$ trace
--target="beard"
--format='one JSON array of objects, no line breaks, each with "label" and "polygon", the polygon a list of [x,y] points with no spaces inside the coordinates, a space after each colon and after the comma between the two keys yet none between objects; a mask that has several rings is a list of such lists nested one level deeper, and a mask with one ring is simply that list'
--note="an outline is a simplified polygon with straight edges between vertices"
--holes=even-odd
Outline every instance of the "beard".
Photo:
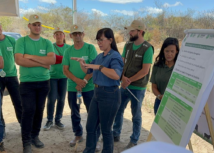
[{"label": "beard", "polygon": [[136,41],[138,39],[138,35],[134,35],[136,36],[131,36],[129,40],[132,41]]}]

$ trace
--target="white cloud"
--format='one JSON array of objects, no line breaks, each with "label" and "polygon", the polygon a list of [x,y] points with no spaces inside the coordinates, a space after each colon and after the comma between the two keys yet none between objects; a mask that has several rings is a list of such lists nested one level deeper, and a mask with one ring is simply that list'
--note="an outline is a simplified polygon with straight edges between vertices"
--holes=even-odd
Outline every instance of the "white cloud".
[{"label": "white cloud", "polygon": [[40,6],[36,7],[41,10],[48,11],[50,9]]},{"label": "white cloud", "polygon": [[30,13],[34,13],[35,11],[35,9],[30,8],[28,9],[24,10],[26,9],[20,9],[20,14]]},{"label": "white cloud", "polygon": [[19,0],[19,1],[24,3],[28,3],[28,0]]},{"label": "white cloud", "polygon": [[167,8],[168,7],[176,7],[174,6],[184,5],[180,2],[176,2],[175,4],[164,3],[163,6],[163,7]]},{"label": "white cloud", "polygon": [[144,1],[142,0],[98,0],[102,2],[116,3],[124,4],[129,3],[139,3]]},{"label": "white cloud", "polygon": [[124,15],[132,16],[136,14],[138,12],[124,10],[112,10],[112,12],[119,13],[123,14]]},{"label": "white cloud", "polygon": [[152,7],[146,7],[148,8],[144,8],[139,11],[143,12],[147,12],[149,14],[158,14],[163,12],[163,10],[155,7],[154,8]]},{"label": "white cloud", "polygon": [[107,14],[106,14],[101,11],[96,9],[92,9],[92,12],[98,14],[102,16],[107,16]]},{"label": "white cloud", "polygon": [[55,0],[38,0],[41,2],[50,3],[54,4],[58,2]]}]

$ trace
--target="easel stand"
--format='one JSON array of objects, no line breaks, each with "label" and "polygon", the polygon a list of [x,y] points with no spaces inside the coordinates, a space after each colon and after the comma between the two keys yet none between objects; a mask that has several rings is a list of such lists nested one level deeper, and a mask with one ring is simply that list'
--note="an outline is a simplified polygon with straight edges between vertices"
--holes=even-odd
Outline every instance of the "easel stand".
[{"label": "easel stand", "polygon": [[[214,147],[214,133],[213,129],[214,131],[212,121],[210,114],[208,103],[207,102],[204,108],[205,113],[209,129],[210,133],[210,134],[212,141],[213,149]],[[191,139],[188,144],[189,150],[191,150],[193,153],[193,149],[191,141]],[[151,141],[152,137],[152,133],[150,132],[147,139],[147,142]]]},{"label": "easel stand", "polygon": [[214,133],[213,129],[214,131],[213,126],[212,119],[211,119],[209,107],[207,102],[204,108],[205,113],[208,125],[210,133],[210,134],[212,141],[213,149],[214,147]]}]

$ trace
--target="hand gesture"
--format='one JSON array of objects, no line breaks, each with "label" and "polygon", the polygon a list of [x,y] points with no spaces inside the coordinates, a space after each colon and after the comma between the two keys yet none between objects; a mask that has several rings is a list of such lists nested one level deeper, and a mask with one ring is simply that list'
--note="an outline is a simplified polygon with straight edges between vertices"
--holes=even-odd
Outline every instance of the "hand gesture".
[{"label": "hand gesture", "polygon": [[85,67],[85,63],[86,64],[84,59],[82,58],[72,57],[69,59],[78,61],[81,65],[81,66]]}]

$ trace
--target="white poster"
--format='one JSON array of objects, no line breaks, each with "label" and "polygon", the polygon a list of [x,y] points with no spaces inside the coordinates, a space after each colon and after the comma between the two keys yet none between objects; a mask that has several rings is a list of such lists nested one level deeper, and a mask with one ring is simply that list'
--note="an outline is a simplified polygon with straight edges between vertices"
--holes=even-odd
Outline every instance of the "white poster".
[{"label": "white poster", "polygon": [[0,0],[0,16],[19,16],[19,0]]},{"label": "white poster", "polygon": [[178,58],[173,71],[162,100],[154,122],[151,129],[151,132],[156,139],[157,140],[175,144],[181,146],[185,147],[188,143],[193,131],[206,103],[214,84],[214,76],[213,78],[214,70],[214,30],[197,30],[186,30],[186,36],[183,41]]}]

